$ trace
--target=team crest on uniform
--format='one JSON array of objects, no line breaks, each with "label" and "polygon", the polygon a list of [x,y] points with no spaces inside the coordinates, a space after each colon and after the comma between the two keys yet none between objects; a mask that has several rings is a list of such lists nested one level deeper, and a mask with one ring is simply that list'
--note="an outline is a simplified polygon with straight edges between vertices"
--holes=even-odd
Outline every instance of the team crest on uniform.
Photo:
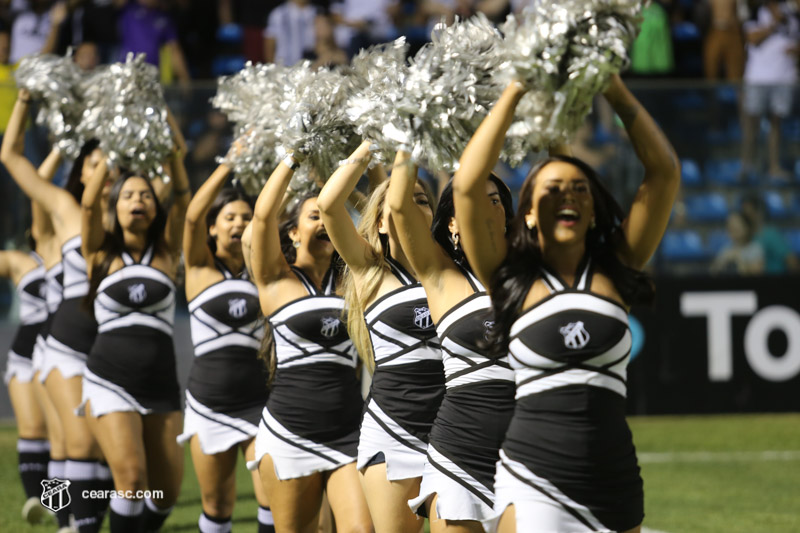
[{"label": "team crest on uniform", "polygon": [[321,333],[324,337],[329,338],[334,336],[338,333],[341,322],[339,318],[335,317],[322,317],[321,321],[322,323]]},{"label": "team crest on uniform", "polygon": [[491,320],[487,320],[483,322],[483,324],[485,329],[484,332],[484,338],[488,343],[489,339],[489,336],[491,332],[495,325],[495,321]]},{"label": "team crest on uniform", "polygon": [[40,500],[43,506],[53,512],[57,512],[70,504],[71,500],[68,488],[71,483],[69,480],[63,480],[57,478],[53,479],[45,479],[40,482],[43,488]]},{"label": "team crest on uniform", "polygon": [[133,303],[138,304],[144,302],[147,296],[146,289],[144,283],[137,283],[128,286],[129,300]]},{"label": "team crest on uniform", "polygon": [[433,326],[430,310],[427,306],[425,307],[414,307],[414,323],[418,328],[423,329],[427,329]]},{"label": "team crest on uniform", "polygon": [[589,342],[590,336],[582,321],[578,321],[576,322],[572,322],[565,326],[561,327],[559,331],[564,337],[564,343],[567,348],[574,349],[581,349]]},{"label": "team crest on uniform", "polygon": [[234,318],[238,319],[244,317],[247,312],[247,301],[243,298],[233,298],[228,300],[229,308],[229,315]]}]

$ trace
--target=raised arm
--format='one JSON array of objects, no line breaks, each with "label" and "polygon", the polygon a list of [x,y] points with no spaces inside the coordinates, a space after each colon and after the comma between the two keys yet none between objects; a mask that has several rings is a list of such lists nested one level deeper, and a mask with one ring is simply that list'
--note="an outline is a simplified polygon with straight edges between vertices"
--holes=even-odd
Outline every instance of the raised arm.
[{"label": "raised arm", "polygon": [[492,202],[485,192],[490,173],[497,162],[503,145],[506,133],[512,121],[516,106],[525,92],[520,83],[512,82],[505,90],[486,118],[481,123],[465,149],[459,162],[459,170],[455,173],[453,183],[454,206],[464,252],[474,273],[485,287],[489,287],[492,276],[505,259],[507,251],[503,227],[497,226],[489,215]]},{"label": "raised arm", "polygon": [[167,117],[173,136],[174,146],[170,164],[172,170],[171,174],[173,202],[168,215],[167,225],[165,229],[165,238],[168,248],[174,257],[178,257],[181,251],[184,228],[184,221],[191,198],[191,191],[184,161],[186,153],[186,144],[177,122],[171,112],[167,109]]},{"label": "raised arm", "polygon": [[672,208],[680,185],[680,166],[678,157],[669,141],[650,115],[625,86],[619,76],[614,76],[604,95],[623,122],[639,159],[645,168],[644,179],[638,190],[626,220],[622,224],[625,237],[625,241],[618,252],[623,261],[629,266],[636,269],[642,269],[655,251],[659,244],[667,226]]},{"label": "raised arm", "polygon": [[28,254],[17,250],[0,250],[0,278],[6,278],[11,280],[16,285],[25,273],[35,268],[37,264]]},{"label": "raised arm", "polygon": [[202,185],[192,199],[186,212],[184,228],[183,247],[185,264],[187,268],[209,266],[213,264],[213,255],[207,244],[207,231],[206,216],[214,201],[224,186],[232,170],[226,165],[222,163]]},{"label": "raised arm", "polygon": [[409,153],[401,150],[396,156],[387,193],[386,201],[390,209],[400,244],[417,276],[426,288],[441,289],[442,272],[449,267],[455,269],[455,264],[442,250],[431,234],[431,230],[417,203],[427,199],[424,192],[415,192],[417,170],[411,161]]},{"label": "raised arm", "polygon": [[[54,230],[50,217],[46,211],[36,201],[31,201],[32,217],[31,233],[34,239],[38,241],[46,235],[52,235]],[[40,177],[48,182],[51,182],[61,162],[61,155],[58,149],[54,147],[37,170]]]},{"label": "raised arm", "polygon": [[28,159],[22,154],[23,143],[19,142],[19,137],[24,134],[24,130],[30,98],[29,92],[23,89],[19,91],[17,100],[12,111],[0,149],[0,160],[6,167],[14,180],[23,191],[32,201],[37,203],[52,217],[55,227],[63,229],[65,233],[76,233],[80,231],[80,210],[74,198],[66,191],[41,178],[38,171]]},{"label": "raised arm", "polygon": [[102,192],[104,184],[108,177],[108,162],[105,156],[95,168],[89,181],[85,186],[81,202],[82,216],[81,232],[82,240],[82,254],[90,263],[92,256],[100,250],[105,237],[105,232],[103,224],[102,203]]},{"label": "raised arm", "polygon": [[330,239],[338,253],[355,273],[370,266],[372,262],[370,256],[371,247],[359,234],[346,208],[346,200],[363,174],[368,164],[370,157],[370,142],[364,141],[351,155],[348,163],[341,166],[332,174],[320,193],[317,202],[324,225]]},{"label": "raised arm", "polygon": [[289,265],[281,249],[279,229],[279,217],[282,200],[294,172],[293,167],[298,163],[291,156],[287,156],[271,174],[258,197],[255,206],[251,223],[251,239],[250,261],[254,282],[260,288],[280,280],[289,270]]}]

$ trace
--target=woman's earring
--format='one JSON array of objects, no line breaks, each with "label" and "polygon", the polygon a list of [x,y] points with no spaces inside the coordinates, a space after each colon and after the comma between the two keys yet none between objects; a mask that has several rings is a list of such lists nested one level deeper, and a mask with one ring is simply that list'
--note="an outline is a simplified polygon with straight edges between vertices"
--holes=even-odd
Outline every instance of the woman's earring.
[{"label": "woman's earring", "polygon": [[590,228],[592,229],[596,228],[596,221],[594,217],[593,217],[590,224]]},{"label": "woman's earring", "polygon": [[457,233],[455,234],[454,234],[452,239],[453,241],[454,250],[457,250],[458,248],[459,238],[459,234]]},{"label": "woman's earring", "polygon": [[531,230],[535,227],[535,221],[532,219],[528,219],[526,222],[526,225],[530,231]]},{"label": "woman's earring", "polygon": [[300,241],[293,241],[293,247],[296,249],[298,249],[301,245]]}]

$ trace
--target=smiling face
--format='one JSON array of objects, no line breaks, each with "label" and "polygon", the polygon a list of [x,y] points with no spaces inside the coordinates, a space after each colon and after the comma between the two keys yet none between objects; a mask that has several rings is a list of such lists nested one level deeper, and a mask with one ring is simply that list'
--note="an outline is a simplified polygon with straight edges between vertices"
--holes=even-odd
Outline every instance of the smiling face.
[{"label": "smiling face", "polygon": [[213,225],[209,226],[209,235],[215,239],[218,250],[223,249],[233,254],[239,254],[242,250],[242,235],[245,229],[252,218],[252,210],[249,204],[243,200],[235,200],[224,205],[218,214]]},{"label": "smiling face", "polygon": [[579,168],[567,162],[555,161],[544,166],[536,176],[532,194],[532,207],[525,217],[526,222],[529,226],[533,223],[543,243],[568,244],[584,241],[594,219],[594,202],[588,178]]},{"label": "smiling face", "polygon": [[119,225],[123,230],[134,231],[146,231],[156,217],[156,201],[151,186],[145,178],[135,176],[127,179],[122,185],[116,205],[116,214]]},{"label": "smiling face", "polygon": [[305,246],[311,253],[315,255],[319,253],[329,254],[333,254],[333,248],[322,221],[317,203],[317,197],[306,199],[300,210],[296,227],[289,230],[289,236],[292,240],[301,244],[301,247]]}]

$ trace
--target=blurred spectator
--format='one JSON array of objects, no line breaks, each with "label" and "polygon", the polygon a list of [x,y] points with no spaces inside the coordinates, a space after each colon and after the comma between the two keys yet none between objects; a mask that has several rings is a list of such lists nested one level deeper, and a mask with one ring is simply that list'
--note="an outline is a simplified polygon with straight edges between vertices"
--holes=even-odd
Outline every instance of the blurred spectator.
[{"label": "blurred spectator", "polygon": [[722,249],[712,262],[710,269],[712,274],[724,274],[757,275],[762,273],[764,269],[764,251],[760,244],[754,240],[754,229],[752,221],[742,213],[734,212],[727,219],[727,230],[732,243]]},{"label": "blurred spectator", "polygon": [[348,63],[348,56],[346,52],[339,47],[334,39],[334,25],[332,21],[329,17],[319,16],[315,20],[315,58],[312,67],[341,65]]},{"label": "blurred spectator", "polygon": [[69,0],[68,4],[71,10],[71,14],[62,28],[62,35],[60,41],[59,53],[63,53],[68,46],[76,47],[85,42],[94,42],[100,63],[110,63],[116,61],[118,57],[118,36],[117,19],[120,9],[125,6],[127,0]]},{"label": "blurred spectator", "polygon": [[97,44],[91,42],[83,42],[77,46],[73,54],[73,58],[76,64],[84,71],[92,71],[100,62],[100,57]]},{"label": "blurred spectator", "polygon": [[240,53],[241,43],[232,46],[233,50],[229,51],[214,38],[220,26],[221,6],[219,0],[172,0],[170,14],[176,26],[180,47],[184,54],[189,67],[191,78],[212,78],[212,66],[215,55],[226,53]]},{"label": "blurred spectator", "polygon": [[58,2],[54,3],[49,0],[31,0],[25,9],[15,16],[11,28],[10,54],[9,59],[13,65],[25,56],[38,53],[50,53],[55,50],[57,43],[59,26],[65,19],[67,15],[67,7],[65,2]]},{"label": "blurred spectator", "polygon": [[180,84],[188,88],[190,80],[189,72],[179,43],[175,25],[167,13],[160,9],[158,0],[130,0],[119,15],[120,60],[124,61],[129,52],[146,53],[146,61],[156,66],[160,66],[160,47],[166,47],[169,53],[172,68]]},{"label": "blurred spectator", "polygon": [[798,56],[800,52],[800,24],[795,16],[794,1],[791,6],[784,2],[768,0],[757,12],[756,19],[745,24],[745,32],[748,45],[748,53],[744,76],[744,107],[743,143],[742,156],[744,173],[748,174],[753,171],[754,157],[754,144],[761,118],[768,113],[770,121],[770,129],[768,143],[768,171],[771,176],[781,179],[788,179],[788,173],[780,167],[780,123],[792,110],[794,85],[798,79]]},{"label": "blurred spectator", "polygon": [[373,44],[391,41],[395,38],[396,34],[395,22],[400,13],[400,0],[343,0],[332,4],[331,9],[336,26],[334,35],[338,46],[346,51],[349,57],[355,55],[361,48],[365,48]]},{"label": "blurred spectator", "polygon": [[768,274],[781,274],[791,271],[796,271],[800,269],[798,258],[793,255],[789,244],[777,228],[773,226],[765,224],[765,214],[764,203],[760,196],[751,194],[744,197],[741,203],[741,211],[753,224],[754,241],[760,245],[764,254],[764,272]]},{"label": "blurred spectator", "polygon": [[277,63],[289,66],[314,53],[316,43],[315,20],[317,16],[321,16],[316,6],[312,5],[308,0],[288,0],[278,6],[270,13],[264,35],[264,60],[268,63]]},{"label": "blurred spectator", "polygon": [[744,63],[744,44],[739,13],[739,0],[703,0],[703,4],[707,4],[709,25],[703,48],[704,62],[704,73],[706,80],[719,80],[720,67],[724,68],[726,81],[740,81],[743,75]]},{"label": "blurred spectator", "polygon": [[644,9],[641,30],[631,49],[631,70],[634,74],[649,76],[670,74],[674,69],[674,59],[672,47],[671,33],[668,15],[661,3],[654,1]]}]

